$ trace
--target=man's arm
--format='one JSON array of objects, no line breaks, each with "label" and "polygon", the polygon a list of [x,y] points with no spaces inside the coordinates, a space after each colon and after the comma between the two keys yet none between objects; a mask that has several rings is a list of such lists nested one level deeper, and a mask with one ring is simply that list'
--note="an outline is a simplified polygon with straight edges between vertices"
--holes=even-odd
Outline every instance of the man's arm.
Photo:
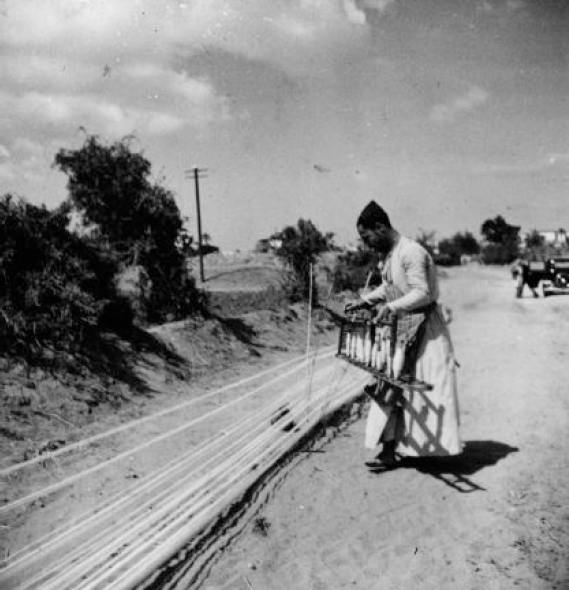
[{"label": "man's arm", "polygon": [[383,283],[371,291],[362,294],[361,297],[364,301],[370,305],[374,305],[381,302],[385,301],[385,296],[384,285]]},{"label": "man's arm", "polygon": [[345,308],[345,313],[356,311],[360,309],[368,309],[381,302],[385,301],[383,285],[380,286],[369,292],[363,294],[356,300],[347,304]]},{"label": "man's arm", "polygon": [[436,298],[436,294],[431,293],[429,281],[429,270],[432,264],[431,260],[427,252],[423,248],[418,247],[410,249],[404,253],[401,263],[403,267],[409,291],[401,297],[389,303],[388,306],[392,311],[411,311],[429,304]]}]

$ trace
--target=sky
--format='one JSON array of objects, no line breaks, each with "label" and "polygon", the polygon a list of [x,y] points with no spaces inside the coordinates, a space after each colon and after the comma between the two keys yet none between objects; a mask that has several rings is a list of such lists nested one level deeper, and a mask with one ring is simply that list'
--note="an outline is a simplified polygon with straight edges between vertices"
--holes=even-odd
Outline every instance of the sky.
[{"label": "sky", "polygon": [[200,182],[202,229],[225,251],[252,249],[257,241],[302,218],[311,220],[323,232],[333,232],[341,246],[357,242],[355,223],[360,210],[373,198],[387,210],[395,227],[410,237],[433,230],[438,240],[468,230],[478,237],[483,221],[500,215],[523,230],[569,228],[569,2],[563,0],[163,0],[0,0],[0,194],[11,193],[52,209],[67,197],[66,176],[51,165],[58,149],[80,149],[88,133],[108,144],[132,134],[131,149],[142,152],[152,165],[153,179],[172,191],[192,235],[197,235],[194,184],[188,172],[195,167],[207,170]]}]

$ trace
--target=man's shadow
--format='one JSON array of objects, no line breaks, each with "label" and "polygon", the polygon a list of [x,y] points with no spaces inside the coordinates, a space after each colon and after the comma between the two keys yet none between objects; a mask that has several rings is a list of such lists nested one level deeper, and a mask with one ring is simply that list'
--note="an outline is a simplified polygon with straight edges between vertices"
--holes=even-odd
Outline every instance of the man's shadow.
[{"label": "man's shadow", "polygon": [[401,459],[399,468],[411,468],[434,477],[454,489],[462,493],[469,493],[475,491],[486,491],[483,487],[472,481],[470,477],[482,469],[494,465],[511,453],[520,450],[507,444],[494,441],[467,441],[464,446],[463,451],[460,455],[445,457],[432,457],[416,458],[406,457]]}]

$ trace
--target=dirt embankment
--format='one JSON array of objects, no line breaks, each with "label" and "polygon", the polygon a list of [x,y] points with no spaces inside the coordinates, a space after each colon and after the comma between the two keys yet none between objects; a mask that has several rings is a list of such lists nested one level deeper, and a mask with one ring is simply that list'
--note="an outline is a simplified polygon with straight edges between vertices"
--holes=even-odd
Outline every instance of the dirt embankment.
[{"label": "dirt embankment", "polygon": [[[33,369],[0,357],[0,468],[57,448],[107,427],[137,417],[174,402],[189,387],[206,388],[245,372],[266,366],[283,354],[296,354],[306,343],[307,314],[305,306],[289,306],[279,286],[280,267],[270,255],[251,253],[236,253],[231,256],[215,255],[206,257],[206,282],[202,286],[210,297],[209,316],[173,323],[145,330],[134,328],[126,339],[106,333],[94,344],[89,358],[67,358],[71,371],[53,371]],[[318,313],[312,330],[314,338],[328,337],[333,324],[327,316]]]}]

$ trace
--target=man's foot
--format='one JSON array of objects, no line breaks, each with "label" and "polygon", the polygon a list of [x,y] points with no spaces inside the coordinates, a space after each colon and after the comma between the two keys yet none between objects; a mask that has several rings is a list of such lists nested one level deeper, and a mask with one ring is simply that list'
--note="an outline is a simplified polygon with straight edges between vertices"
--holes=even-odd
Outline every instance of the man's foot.
[{"label": "man's foot", "polygon": [[378,382],[374,380],[374,382],[367,384],[364,388],[364,392],[372,397],[376,397],[378,392],[379,386]]},{"label": "man's foot", "polygon": [[388,470],[396,468],[398,463],[395,454],[387,453],[380,453],[378,456],[371,460],[365,462],[365,465],[370,468],[376,470]]}]

